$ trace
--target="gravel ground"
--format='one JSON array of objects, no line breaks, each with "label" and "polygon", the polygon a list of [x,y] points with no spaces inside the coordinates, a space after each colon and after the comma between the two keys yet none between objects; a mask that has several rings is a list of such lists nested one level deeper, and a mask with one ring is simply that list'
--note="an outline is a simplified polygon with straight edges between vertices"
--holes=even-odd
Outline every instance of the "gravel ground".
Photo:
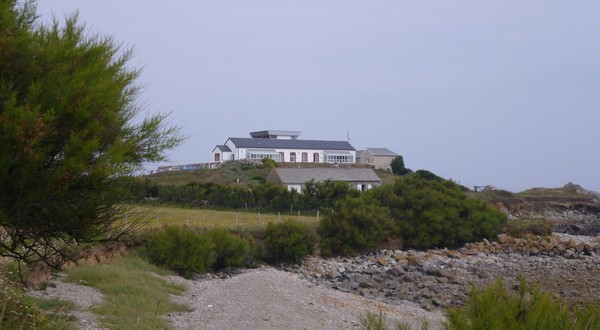
[{"label": "gravel ground", "polygon": [[103,328],[99,326],[95,315],[88,311],[89,309],[103,301],[103,295],[94,289],[87,286],[64,282],[65,273],[61,273],[56,277],[50,280],[45,290],[39,290],[28,292],[30,296],[46,299],[51,299],[55,298],[73,302],[78,308],[70,313],[77,319],[77,325],[79,329],[86,330],[102,330]]},{"label": "gravel ground", "polygon": [[[268,267],[246,270],[239,274],[225,279],[206,279],[188,280],[175,276],[169,276],[168,280],[188,286],[183,296],[173,296],[173,301],[190,306],[191,312],[173,313],[167,317],[175,329],[323,329],[361,329],[359,317],[369,311],[377,313],[381,311],[385,314],[389,323],[401,322],[410,325],[415,329],[419,329],[424,321],[428,323],[430,329],[441,329],[444,318],[441,312],[429,312],[410,302],[394,305],[379,302],[317,285],[301,278],[297,275]],[[31,291],[30,295],[46,299],[57,298],[74,302],[79,308],[72,313],[77,319],[77,326],[84,330],[101,330],[96,318],[88,309],[102,302],[103,296],[92,288],[76,284],[63,282],[64,274],[52,279],[45,290]]]},{"label": "gravel ground", "polygon": [[440,329],[444,318],[440,312],[429,312],[409,302],[398,305],[391,305],[319,286],[302,279],[297,275],[266,267],[260,269],[248,270],[238,275],[222,280],[215,279],[190,281],[177,277],[170,277],[174,281],[187,285],[188,290],[184,296],[175,296],[174,300],[179,303],[187,304],[193,308],[192,312],[171,314],[169,318],[176,329],[353,329],[361,329],[359,318],[368,311],[376,312],[383,311],[391,325],[398,321],[411,325],[415,329],[419,329],[423,321],[427,322],[431,329]]}]

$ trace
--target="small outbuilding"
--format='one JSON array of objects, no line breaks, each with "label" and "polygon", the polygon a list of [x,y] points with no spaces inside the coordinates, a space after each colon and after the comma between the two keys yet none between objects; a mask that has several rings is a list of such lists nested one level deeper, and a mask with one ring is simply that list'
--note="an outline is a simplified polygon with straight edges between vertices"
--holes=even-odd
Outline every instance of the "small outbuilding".
[{"label": "small outbuilding", "polygon": [[391,170],[391,164],[394,158],[400,155],[393,152],[386,148],[368,148],[364,150],[357,151],[357,163],[367,164],[372,166],[377,169]]},{"label": "small outbuilding", "polygon": [[301,193],[305,187],[305,183],[312,180],[317,183],[321,183],[327,181],[348,183],[352,187],[361,191],[366,191],[382,184],[381,180],[371,168],[339,168],[333,167],[331,168],[274,168],[268,176],[268,180],[276,184],[286,186],[288,190],[295,190]]}]

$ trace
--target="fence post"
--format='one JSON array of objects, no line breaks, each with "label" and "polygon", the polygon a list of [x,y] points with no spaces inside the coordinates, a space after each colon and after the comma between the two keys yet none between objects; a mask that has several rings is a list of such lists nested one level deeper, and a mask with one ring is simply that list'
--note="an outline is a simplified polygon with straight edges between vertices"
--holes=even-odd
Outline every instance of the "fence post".
[{"label": "fence post", "polygon": [[236,222],[236,227],[238,224],[238,218],[239,212],[236,212],[235,216]]},{"label": "fence post", "polygon": [[320,210],[317,210],[317,222],[319,222],[319,221],[320,213],[319,215]]},{"label": "fence post", "polygon": [[261,222],[260,211],[259,213],[258,211],[258,223],[260,226]]},{"label": "fence post", "polygon": [[278,214],[278,222],[281,223],[281,216],[279,211]]}]

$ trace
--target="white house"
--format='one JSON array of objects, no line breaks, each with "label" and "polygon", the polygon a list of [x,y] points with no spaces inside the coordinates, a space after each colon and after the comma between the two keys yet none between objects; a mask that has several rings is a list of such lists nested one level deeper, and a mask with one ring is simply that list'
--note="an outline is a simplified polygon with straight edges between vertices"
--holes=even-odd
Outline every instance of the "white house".
[{"label": "white house", "polygon": [[246,159],[256,161],[260,161],[265,158],[270,158],[277,162],[332,163],[356,163],[356,149],[346,141],[304,140],[297,139],[301,132],[297,131],[285,131],[267,130],[265,131],[250,132],[251,138],[228,138],[226,142],[222,145],[217,145],[212,152],[211,163],[218,164],[225,161]]}]

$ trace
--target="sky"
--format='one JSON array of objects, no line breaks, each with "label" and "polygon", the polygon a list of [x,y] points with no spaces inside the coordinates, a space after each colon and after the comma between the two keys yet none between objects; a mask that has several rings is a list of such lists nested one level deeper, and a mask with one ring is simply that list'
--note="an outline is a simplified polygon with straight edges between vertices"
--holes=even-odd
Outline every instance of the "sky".
[{"label": "sky", "polygon": [[559,187],[569,182],[600,192],[600,1],[514,0],[493,1],[448,0],[314,0],[124,1],[38,0],[38,10],[43,23],[77,13],[89,32],[111,37],[136,51],[130,66],[143,69],[139,82],[147,86],[139,100],[148,114],[170,113],[169,124],[180,126],[188,140],[167,154],[172,164],[209,162],[212,149],[232,137],[249,137],[249,131],[268,130],[301,130],[300,139],[323,140],[347,140],[357,149],[385,147],[403,156],[406,166],[414,170],[425,169],[469,187],[489,185],[516,192],[535,187]]}]

